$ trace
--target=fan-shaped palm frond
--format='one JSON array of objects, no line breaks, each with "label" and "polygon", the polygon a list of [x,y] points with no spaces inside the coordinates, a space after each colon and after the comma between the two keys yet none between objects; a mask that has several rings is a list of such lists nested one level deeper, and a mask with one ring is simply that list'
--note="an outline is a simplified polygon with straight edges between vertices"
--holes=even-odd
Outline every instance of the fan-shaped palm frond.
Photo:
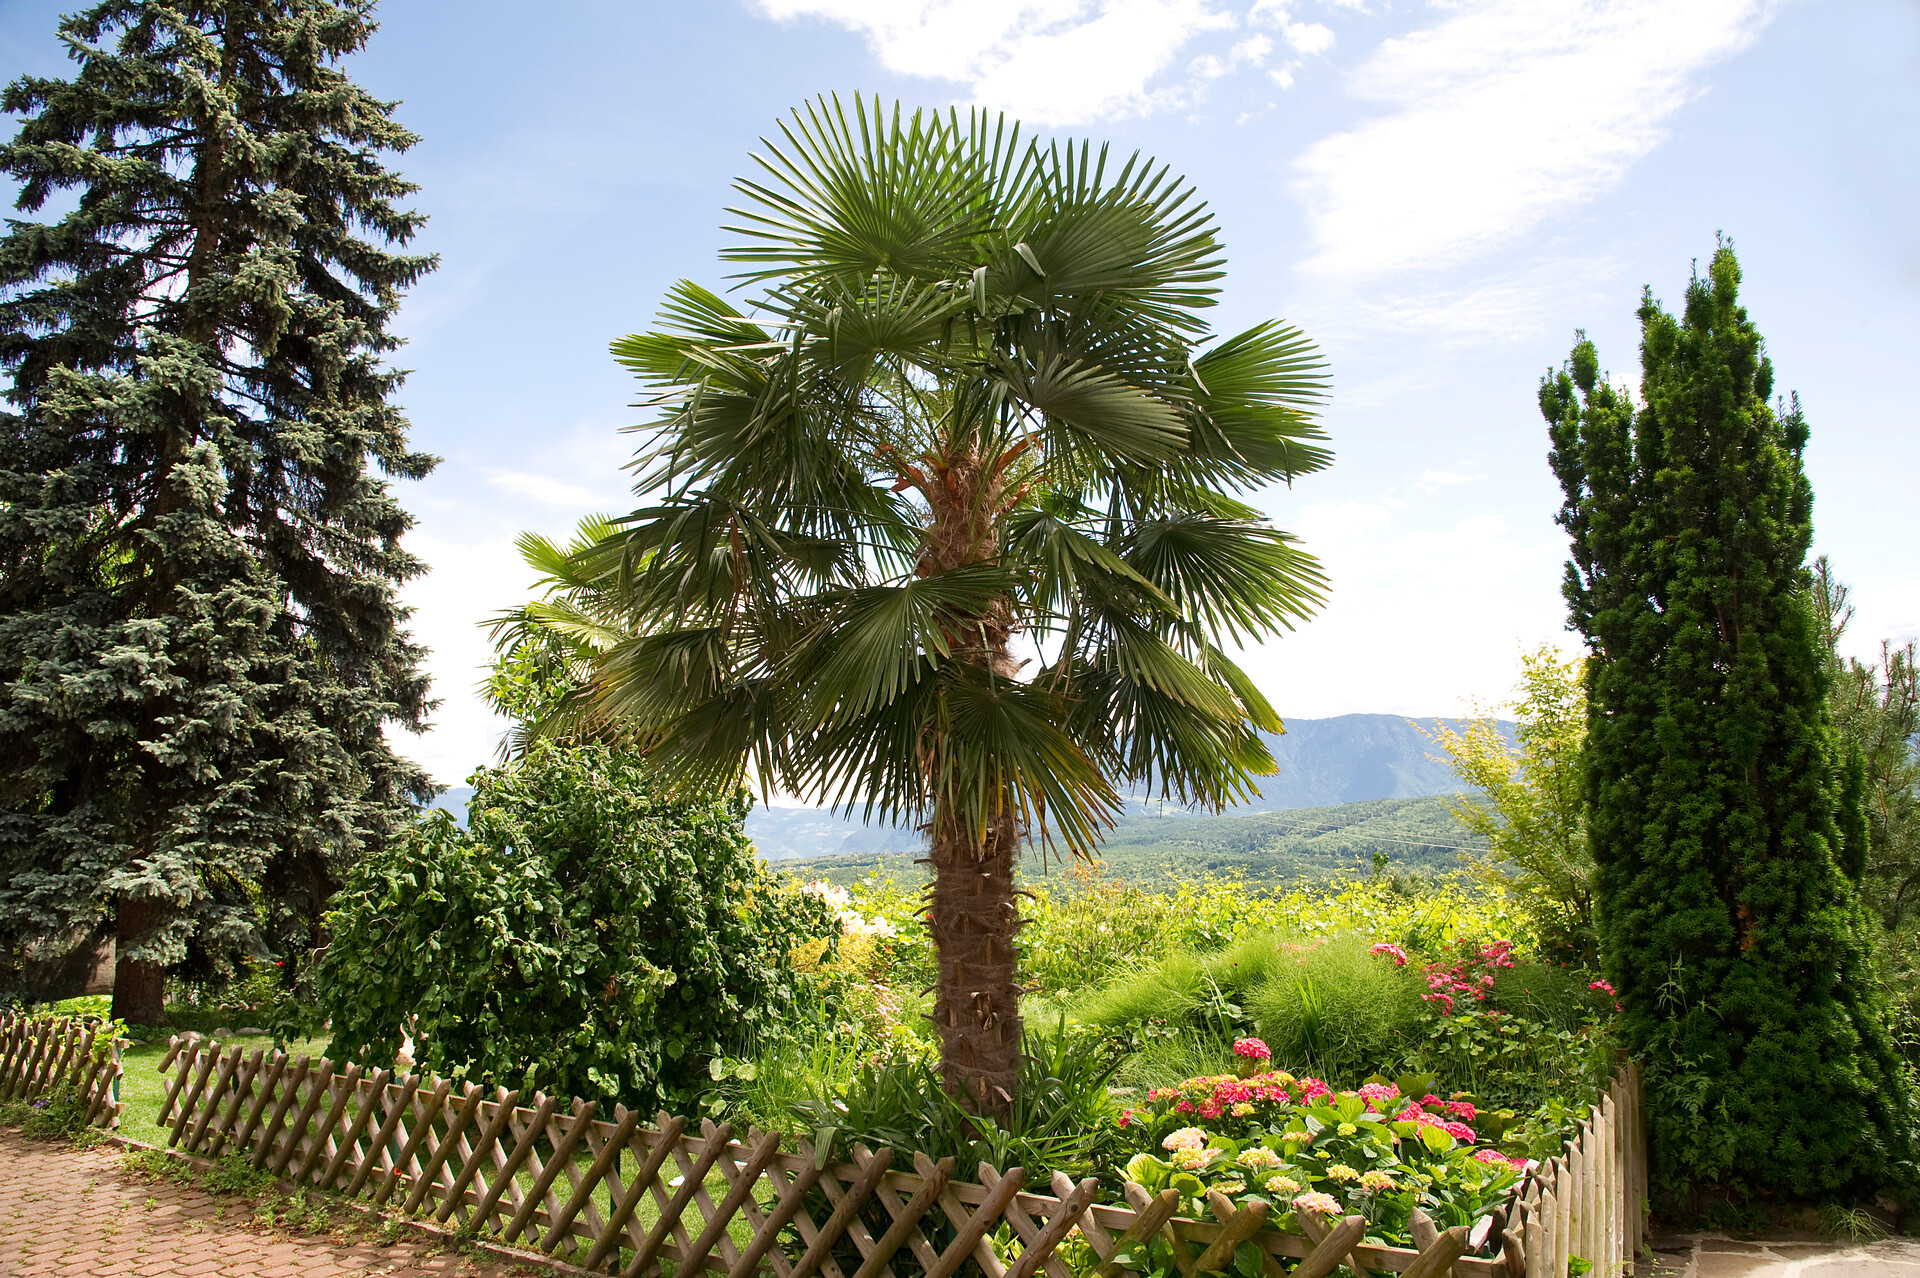
[{"label": "fan-shaped palm frond", "polygon": [[762,148],[733,215],[744,307],[688,282],[671,289],[656,330],[616,341],[613,352],[648,386],[657,414],[634,468],[644,505],[572,547],[522,544],[555,598],[516,617],[576,660],[602,726],[648,754],[668,784],[713,786],[748,778],[866,814],[928,828],[934,877],[929,914],[943,965],[935,1019],[946,1041],[945,1076],[979,1108],[1002,1109],[1020,1042],[1013,962],[1013,859],[1027,836],[1090,852],[1130,786],[1216,807],[1243,797],[1273,764],[1257,733],[1280,728],[1270,704],[1222,651],[1306,619],[1326,586],[1314,558],[1233,494],[1312,473],[1331,461],[1314,415],[1328,391],[1324,365],[1299,332],[1271,322],[1214,343],[1205,323],[1224,265],[1207,208],[1166,166],[1082,144],[1038,146],[985,112],[907,113],[858,99],[809,103]]}]

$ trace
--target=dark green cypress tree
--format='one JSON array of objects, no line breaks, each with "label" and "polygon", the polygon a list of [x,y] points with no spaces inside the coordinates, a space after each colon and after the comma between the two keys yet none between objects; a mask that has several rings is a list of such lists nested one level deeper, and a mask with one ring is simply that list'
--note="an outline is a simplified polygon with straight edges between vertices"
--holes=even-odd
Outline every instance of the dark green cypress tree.
[{"label": "dark green cypress tree", "polygon": [[434,459],[408,449],[405,420],[389,401],[402,376],[385,364],[399,293],[435,264],[400,252],[423,219],[398,203],[415,190],[382,162],[417,140],[337,67],[374,29],[365,0],[111,0],[61,22],[60,34],[79,70],[70,80],[24,77],[7,88],[0,106],[24,117],[0,164],[20,184],[19,209],[71,208],[50,222],[15,220],[0,247],[0,366],[11,373],[0,450],[0,962],[57,939],[112,932],[118,944],[115,1014],[155,1024],[167,970],[219,973],[253,945],[292,947],[311,930],[345,860],[385,837],[433,793],[427,776],[388,749],[382,726],[422,727],[428,689],[395,587],[422,569],[399,545],[410,523],[386,477],[423,477]]},{"label": "dark green cypress tree", "polygon": [[1770,408],[1773,372],[1758,332],[1738,302],[1740,271],[1731,247],[1722,242],[1676,320],[1646,295],[1642,305],[1642,408],[1601,378],[1595,347],[1582,336],[1566,366],[1540,388],[1574,553],[1565,584],[1573,624],[1588,641],[1587,829],[1595,860],[1604,963],[1623,1000],[1625,1041],[1649,1068],[1656,1182],[1668,1211],[1700,1211],[1712,1197],[1851,1201],[1910,1175],[1910,1101],[1872,973],[1846,838],[1862,828],[1825,705],[1826,676],[1806,565],[1813,497],[1801,463],[1809,432],[1797,402]]}]

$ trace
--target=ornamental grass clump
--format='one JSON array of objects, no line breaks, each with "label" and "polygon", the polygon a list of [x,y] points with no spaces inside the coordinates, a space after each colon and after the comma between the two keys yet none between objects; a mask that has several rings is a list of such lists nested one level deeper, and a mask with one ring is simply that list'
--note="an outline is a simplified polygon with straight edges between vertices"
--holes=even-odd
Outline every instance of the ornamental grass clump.
[{"label": "ornamental grass clump", "polygon": [[1335,1079],[1358,1078],[1391,1063],[1406,1052],[1410,1034],[1420,1014],[1419,985],[1411,970],[1380,961],[1365,934],[1349,933],[1300,944],[1274,940],[1267,978],[1252,988],[1245,1000],[1250,1019],[1279,1062]]}]

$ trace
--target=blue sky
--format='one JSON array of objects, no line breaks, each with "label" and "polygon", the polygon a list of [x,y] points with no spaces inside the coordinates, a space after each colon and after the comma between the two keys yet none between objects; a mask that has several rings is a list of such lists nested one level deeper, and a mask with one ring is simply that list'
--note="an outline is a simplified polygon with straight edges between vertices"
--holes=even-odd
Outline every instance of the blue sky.
[{"label": "blue sky", "polygon": [[[1452,713],[1505,693],[1521,646],[1566,639],[1558,583],[1564,550],[1534,388],[1585,326],[1617,380],[1638,376],[1634,311],[1643,283],[1672,304],[1720,230],[1734,237],[1782,389],[1799,391],[1811,421],[1818,546],[1857,589],[1856,649],[1920,635],[1920,581],[1911,534],[1920,426],[1911,385],[1920,324],[1920,4],[1600,0],[1337,0],[706,0],[703,4],[391,0],[356,74],[424,138],[398,165],[415,181],[442,269],[414,291],[401,316],[414,440],[446,461],[401,496],[420,521],[409,543],[434,569],[407,590],[443,702],[430,735],[396,741],[450,784],[492,756],[499,729],[472,693],[488,648],[477,621],[525,596],[528,579],[510,545],[522,528],[562,535],[582,513],[623,510],[635,387],[606,353],[609,340],[649,325],[664,287],[682,276],[717,284],[729,185],[779,116],[815,93],[862,91],[915,104],[1004,108],[1044,134],[1086,136],[1157,155],[1188,175],[1218,214],[1230,263],[1220,330],[1280,315],[1319,341],[1332,364],[1334,469],[1266,496],[1265,506],[1322,557],[1335,584],[1322,616],[1249,659],[1283,713]],[[0,73],[62,73],[54,3],[0,2]]]}]

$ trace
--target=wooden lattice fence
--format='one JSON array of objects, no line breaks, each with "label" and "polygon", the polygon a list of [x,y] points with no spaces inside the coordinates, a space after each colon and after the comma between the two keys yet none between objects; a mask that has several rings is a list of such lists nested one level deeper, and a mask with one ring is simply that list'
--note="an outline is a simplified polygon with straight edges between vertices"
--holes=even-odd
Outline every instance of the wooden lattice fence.
[{"label": "wooden lattice fence", "polygon": [[1522,1243],[1527,1278],[1560,1278],[1568,1273],[1570,1258],[1578,1257],[1591,1261],[1593,1274],[1608,1277],[1619,1274],[1640,1252],[1647,1239],[1648,1152],[1642,1081],[1637,1064],[1631,1062],[1618,1071],[1560,1155],[1541,1164],[1521,1185],[1513,1213]]},{"label": "wooden lattice fence", "polygon": [[[1526,1267],[1518,1240],[1498,1214],[1471,1235],[1463,1226],[1440,1232],[1419,1215],[1420,1249],[1368,1246],[1362,1217],[1304,1221],[1305,1234],[1267,1229],[1265,1205],[1239,1207],[1215,1194],[1209,1221],[1174,1218],[1175,1192],[1152,1197],[1135,1185],[1128,1205],[1097,1202],[1097,1180],[1028,1186],[1022,1169],[978,1168],[975,1182],[956,1178],[954,1162],[853,1147],[851,1162],[826,1163],[804,1139],[783,1150],[781,1137],[660,1114],[652,1122],[618,1105],[604,1118],[593,1103],[484,1088],[186,1037],[174,1039],[160,1069],[172,1075],[159,1118],[175,1148],[205,1156],[237,1155],[283,1179],[370,1200],[505,1242],[635,1278],[667,1262],[678,1276],[705,1269],[740,1278],[765,1272],[786,1278],[952,1278],[964,1269],[995,1278],[1077,1278],[1056,1249],[1076,1230],[1100,1260],[1097,1278],[1119,1278],[1115,1249],[1159,1234],[1170,1241],[1184,1278],[1228,1268],[1243,1241],[1258,1247],[1265,1278],[1320,1278],[1344,1263],[1361,1275],[1401,1274],[1409,1278],[1520,1278]],[[1500,1257],[1471,1257],[1490,1241]]]},{"label": "wooden lattice fence", "polygon": [[86,1105],[87,1124],[110,1129],[118,1127],[122,1104],[118,1098],[123,1040],[101,1037],[102,1025],[70,1018],[34,1017],[0,1011],[0,1102],[34,1100],[46,1095],[62,1082],[72,1084]]}]

